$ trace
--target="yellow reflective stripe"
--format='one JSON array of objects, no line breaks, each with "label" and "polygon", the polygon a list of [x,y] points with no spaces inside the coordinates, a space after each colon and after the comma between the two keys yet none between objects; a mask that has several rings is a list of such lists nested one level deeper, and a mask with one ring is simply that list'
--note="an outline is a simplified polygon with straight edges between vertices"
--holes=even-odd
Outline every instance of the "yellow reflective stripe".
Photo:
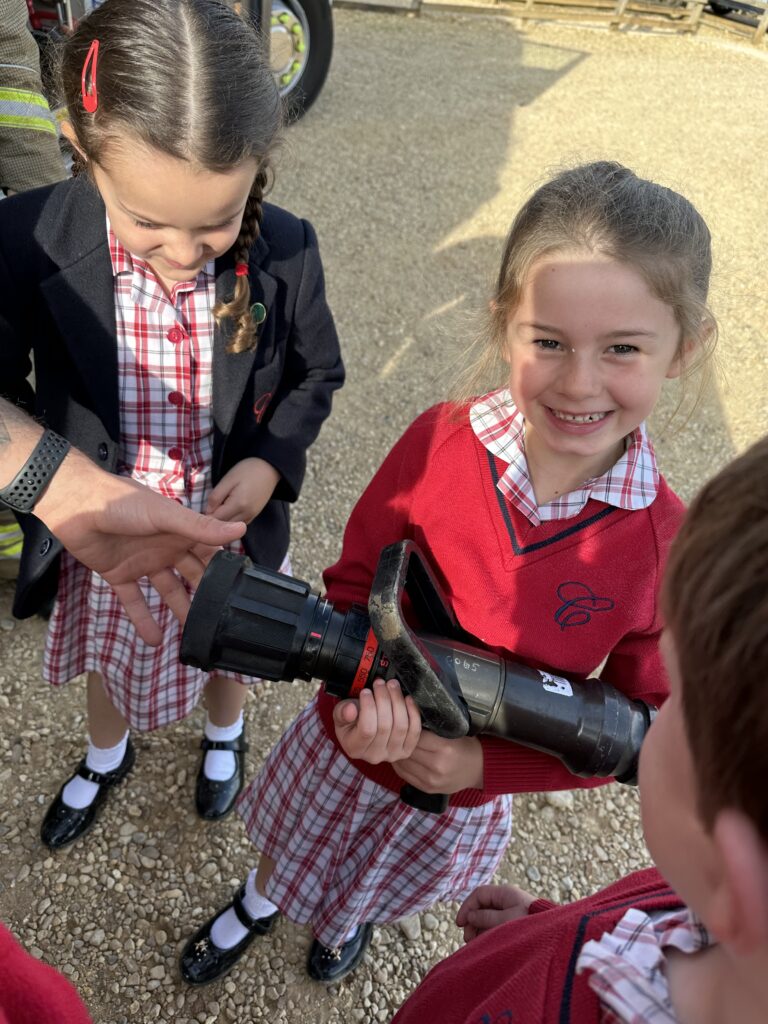
[{"label": "yellow reflective stripe", "polygon": [[44,96],[34,91],[0,88],[0,102],[6,101],[29,103],[49,110],[49,106]]},{"label": "yellow reflective stripe", "polygon": [[49,120],[43,118],[29,117],[17,115],[5,115],[0,112],[0,126],[12,127],[38,131],[43,131],[55,135],[57,134],[55,125]]}]

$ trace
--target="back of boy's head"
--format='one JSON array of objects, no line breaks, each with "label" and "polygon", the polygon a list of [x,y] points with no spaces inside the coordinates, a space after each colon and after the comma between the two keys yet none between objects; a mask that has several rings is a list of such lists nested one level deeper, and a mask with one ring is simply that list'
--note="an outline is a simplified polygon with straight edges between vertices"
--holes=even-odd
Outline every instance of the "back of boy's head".
[{"label": "back of boy's head", "polygon": [[[220,0],[108,0],[83,19],[64,45],[59,72],[60,90],[84,160],[101,165],[112,151],[131,154],[140,145],[215,172],[225,172],[248,157],[256,160],[257,171],[235,248],[235,261],[247,263],[247,252],[258,236],[262,215],[262,199],[269,180],[269,158],[282,124],[282,107],[278,91],[256,29]],[[250,316],[247,278],[237,278],[234,300],[213,310],[216,318],[234,317],[238,325],[229,350],[237,351],[252,344],[255,330]],[[99,46],[95,76],[86,70],[86,85],[97,90],[97,109],[91,113],[83,107],[82,80],[89,51],[95,39]],[[76,153],[75,172],[83,168]],[[142,155],[136,152],[137,169]]]},{"label": "back of boy's head", "polygon": [[683,707],[697,781],[700,815],[709,829],[719,811],[730,807],[742,811],[752,822],[762,839],[768,843],[768,666],[768,437],[724,468],[697,496],[670,551],[663,591],[664,616],[674,642],[682,684]]}]

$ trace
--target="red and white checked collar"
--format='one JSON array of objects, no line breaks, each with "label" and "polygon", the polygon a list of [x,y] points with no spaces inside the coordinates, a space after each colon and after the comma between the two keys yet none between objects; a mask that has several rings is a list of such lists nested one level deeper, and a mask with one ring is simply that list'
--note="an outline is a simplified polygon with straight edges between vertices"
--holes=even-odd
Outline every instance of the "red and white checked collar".
[{"label": "red and white checked collar", "polygon": [[[156,275],[149,263],[130,253],[117,238],[107,216],[107,228],[110,258],[114,277],[124,274],[131,274],[131,301],[151,312],[156,312],[168,300]],[[208,284],[215,277],[215,260],[209,260],[193,280],[174,283],[170,295],[171,304],[175,306],[179,295],[195,290],[198,282]]]},{"label": "red and white checked collar", "polygon": [[648,507],[657,496],[659,476],[654,450],[642,424],[625,439],[626,451],[603,476],[587,480],[581,488],[562,495],[542,506],[537,505],[525,454],[525,419],[513,402],[508,389],[502,389],[485,396],[472,406],[469,412],[472,429],[487,450],[509,464],[498,482],[498,489],[535,525],[551,520],[567,519],[579,514],[591,497],[622,509],[634,510]]},{"label": "red and white checked collar", "polygon": [[665,968],[665,948],[671,947],[687,954],[694,954],[714,944],[714,940],[688,908],[647,913],[637,908],[630,908],[611,932],[607,932],[599,939],[585,943],[577,961],[576,972],[589,971],[588,984],[597,995],[603,1007],[602,1024],[677,1024],[678,1019],[671,1002]]}]

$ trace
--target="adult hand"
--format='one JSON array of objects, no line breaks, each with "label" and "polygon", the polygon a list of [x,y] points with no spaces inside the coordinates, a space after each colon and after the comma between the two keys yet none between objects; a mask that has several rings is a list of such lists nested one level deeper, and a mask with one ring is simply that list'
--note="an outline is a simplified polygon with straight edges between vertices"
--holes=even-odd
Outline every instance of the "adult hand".
[{"label": "adult hand", "polygon": [[529,907],[536,900],[533,895],[516,887],[507,885],[483,885],[474,890],[464,901],[457,912],[456,923],[463,931],[464,939],[467,943],[482,933],[503,923],[527,916]]},{"label": "adult hand", "polygon": [[361,759],[373,764],[392,762],[409,757],[418,742],[421,731],[421,720],[419,711],[412,697],[403,695],[400,685],[396,680],[376,679],[372,688],[361,691],[358,699],[341,701],[334,707],[334,720],[336,735],[346,755],[352,759]]},{"label": "adult hand", "polygon": [[451,794],[467,788],[482,789],[484,767],[482,745],[477,737],[464,737],[456,739],[446,739],[424,730],[410,758],[399,761],[395,768],[396,773],[406,782],[425,792]]},{"label": "adult hand", "polygon": [[281,475],[270,463],[258,458],[248,458],[239,462],[226,473],[209,495],[206,512],[223,521],[242,521],[248,523],[260,513],[272,495]]},{"label": "adult hand", "polygon": [[194,586],[198,582],[209,560],[219,547],[236,540],[245,533],[245,524],[241,522],[221,522],[214,518],[201,516],[129,478],[112,475],[100,469],[83,455],[72,448],[33,511],[77,559],[102,576],[112,586],[139,634],[148,644],[158,645],[162,634],[149,611],[138,584],[139,579],[146,576],[179,620],[184,621],[190,605],[190,597],[177,573]]}]

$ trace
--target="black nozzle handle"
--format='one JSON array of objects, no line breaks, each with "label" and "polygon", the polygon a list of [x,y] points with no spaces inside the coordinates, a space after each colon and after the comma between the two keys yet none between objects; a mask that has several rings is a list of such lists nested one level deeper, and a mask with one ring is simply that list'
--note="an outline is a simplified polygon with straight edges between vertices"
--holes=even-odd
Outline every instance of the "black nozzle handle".
[{"label": "black nozzle handle", "polygon": [[417,617],[428,618],[427,628],[439,629],[445,635],[456,635],[460,630],[438,583],[414,541],[406,540],[388,546],[382,551],[369,597],[368,609],[371,625],[384,654],[397,669],[397,678],[405,692],[413,697],[431,731],[446,738],[457,738],[469,734],[470,714],[455,679],[448,675],[416,633],[405,622],[402,606],[404,595],[408,594]]},{"label": "black nozzle handle", "polygon": [[400,790],[400,798],[402,802],[416,809],[436,814],[443,814],[448,806],[449,797],[445,794],[428,793],[406,783]]}]

